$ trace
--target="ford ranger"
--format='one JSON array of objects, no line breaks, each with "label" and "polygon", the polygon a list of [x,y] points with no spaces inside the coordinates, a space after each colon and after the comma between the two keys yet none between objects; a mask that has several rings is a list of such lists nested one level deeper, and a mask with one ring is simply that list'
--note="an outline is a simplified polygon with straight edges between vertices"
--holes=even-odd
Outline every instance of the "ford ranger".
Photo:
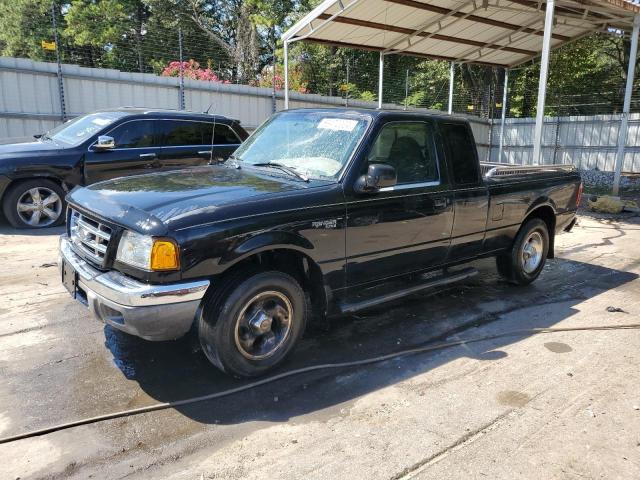
[{"label": "ford ranger", "polygon": [[62,282],[74,298],[87,305],[98,319],[115,328],[149,340],[169,340],[194,331],[208,360],[227,373],[240,377],[260,375],[280,364],[300,339],[310,312],[330,316],[350,313],[474,275],[478,271],[464,264],[482,257],[496,257],[498,272],[514,284],[527,285],[539,276],[547,258],[553,258],[555,234],[573,227],[582,189],[579,173],[571,166],[523,167],[480,164],[469,123],[465,119],[409,112],[338,109],[303,109],[278,112],[249,137],[226,162],[202,167],[119,178],[75,189],[68,195],[67,232],[60,240]]}]

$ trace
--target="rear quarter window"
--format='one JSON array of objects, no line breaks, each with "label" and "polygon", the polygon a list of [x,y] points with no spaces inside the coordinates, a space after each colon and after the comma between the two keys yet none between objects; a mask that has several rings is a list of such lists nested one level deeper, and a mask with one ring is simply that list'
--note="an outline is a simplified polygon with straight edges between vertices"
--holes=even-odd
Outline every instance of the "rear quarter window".
[{"label": "rear quarter window", "polygon": [[453,180],[456,185],[478,184],[479,180],[479,167],[475,142],[470,130],[465,124],[449,123],[443,123],[440,126],[447,154],[448,162],[451,167],[453,175]]}]

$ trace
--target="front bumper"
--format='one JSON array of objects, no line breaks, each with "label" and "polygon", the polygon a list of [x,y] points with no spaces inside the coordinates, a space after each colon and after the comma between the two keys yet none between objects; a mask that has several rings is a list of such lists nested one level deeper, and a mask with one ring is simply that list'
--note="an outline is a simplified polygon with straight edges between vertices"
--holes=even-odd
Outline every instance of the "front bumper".
[{"label": "front bumper", "polygon": [[[125,332],[150,340],[160,341],[179,338],[188,332],[197,314],[201,300],[210,284],[209,280],[202,280],[160,285],[153,285],[140,282],[115,271],[100,272],[73,251],[69,239],[63,235],[60,240],[60,257],[77,272],[76,299],[88,306],[94,315],[103,322]],[[62,269],[62,260],[58,263]]]}]

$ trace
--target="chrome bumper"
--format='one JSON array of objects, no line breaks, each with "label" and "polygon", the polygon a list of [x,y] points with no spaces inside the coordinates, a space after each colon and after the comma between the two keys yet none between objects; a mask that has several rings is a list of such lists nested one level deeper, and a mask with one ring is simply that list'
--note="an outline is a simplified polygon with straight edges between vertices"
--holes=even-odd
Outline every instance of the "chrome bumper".
[{"label": "chrome bumper", "polygon": [[128,333],[150,340],[169,340],[179,338],[188,332],[196,316],[201,301],[210,283],[208,280],[203,280],[161,285],[153,285],[140,282],[115,271],[102,272],[96,269],[74,252],[67,237],[63,235],[60,240],[60,255],[77,273],[77,291],[76,298],[87,305],[94,315],[103,322]]}]

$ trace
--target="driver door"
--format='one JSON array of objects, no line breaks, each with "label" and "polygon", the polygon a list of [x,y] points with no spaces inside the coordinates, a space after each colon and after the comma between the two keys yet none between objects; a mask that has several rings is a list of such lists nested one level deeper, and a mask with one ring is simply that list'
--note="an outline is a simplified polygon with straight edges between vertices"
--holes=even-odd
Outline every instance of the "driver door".
[{"label": "driver door", "polygon": [[160,147],[156,143],[155,121],[142,119],[126,121],[105,134],[114,138],[115,148],[104,150],[98,150],[92,145],[86,153],[84,171],[85,184],[89,184],[118,177],[151,172],[161,168],[159,157]]},{"label": "driver door", "polygon": [[433,124],[422,121],[389,121],[381,129],[361,167],[364,174],[370,163],[385,163],[395,167],[398,181],[396,186],[384,188],[375,193],[356,195],[346,201],[348,218],[346,246],[347,252],[347,287],[435,267],[444,262],[448,252],[453,223],[452,195],[448,185],[445,166],[441,164],[436,149]]}]

